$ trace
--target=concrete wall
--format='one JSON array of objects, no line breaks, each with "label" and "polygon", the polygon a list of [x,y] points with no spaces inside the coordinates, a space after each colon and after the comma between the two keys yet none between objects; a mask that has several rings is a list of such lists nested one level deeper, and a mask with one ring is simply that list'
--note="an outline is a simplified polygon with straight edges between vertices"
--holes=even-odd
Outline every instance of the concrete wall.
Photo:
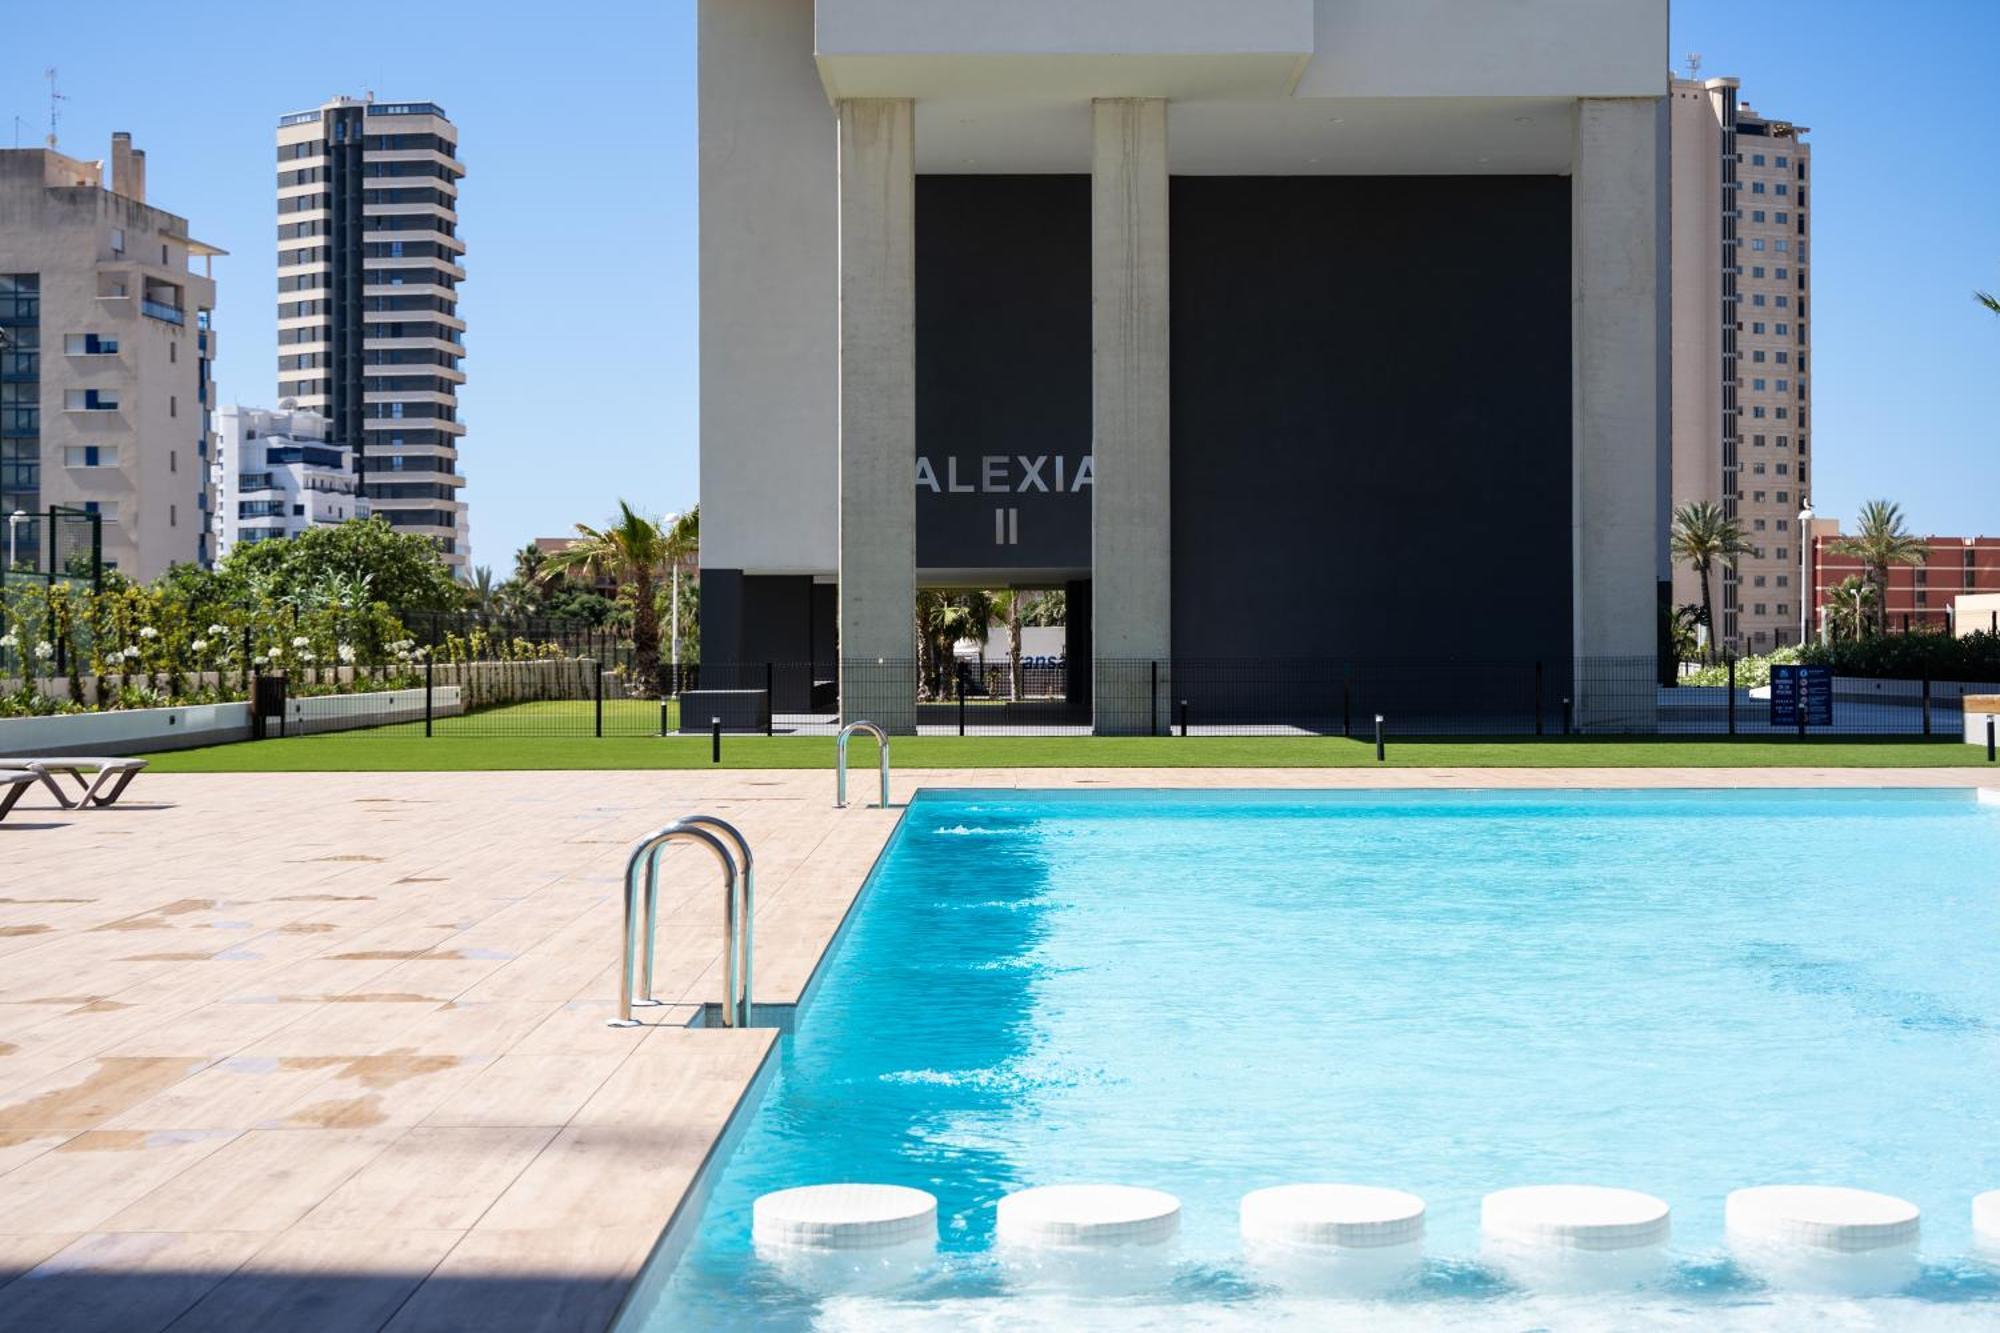
[{"label": "concrete wall", "polygon": [[837,563],[837,238],[834,118],[813,66],[813,0],[701,0],[698,16],[700,177],[700,457],[704,565],[772,573],[832,573]]},{"label": "concrete wall", "polygon": [[[0,756],[133,755],[249,740],[252,733],[249,703],[234,703],[109,711],[55,716],[0,719]],[[356,729],[424,718],[424,690],[412,690],[316,697],[288,700],[288,724],[292,734]],[[435,716],[451,716],[463,711],[459,686],[440,686],[435,689],[431,707]],[[270,735],[279,734],[273,721]]]},{"label": "concrete wall", "polygon": [[1623,701],[1636,697],[1620,686],[1636,662],[1657,656],[1658,518],[1659,460],[1669,419],[1662,409],[1662,342],[1668,335],[1659,218],[1665,190],[1665,109],[1659,98],[1588,100],[1579,103],[1571,199],[1574,652],[1578,658],[1622,662],[1596,690],[1588,680],[1577,683],[1577,717],[1581,726],[1650,727],[1651,717],[1630,712]]}]

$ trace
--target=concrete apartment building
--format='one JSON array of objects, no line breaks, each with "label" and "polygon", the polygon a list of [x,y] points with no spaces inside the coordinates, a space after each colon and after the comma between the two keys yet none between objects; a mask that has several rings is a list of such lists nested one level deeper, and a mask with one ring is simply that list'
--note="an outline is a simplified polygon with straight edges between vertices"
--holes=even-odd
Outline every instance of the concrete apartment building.
[{"label": "concrete apartment building", "polygon": [[[1887,598],[1883,604],[1890,632],[1920,629],[1959,631],[1999,630],[2000,584],[2000,537],[1929,536],[1923,538],[1927,554],[1923,564],[1892,566],[1888,572]],[[1838,519],[1813,519],[1810,524],[1813,598],[1808,611],[1810,637],[1820,637],[1834,590],[1847,578],[1866,574],[1859,557],[1831,549],[1843,538]]]},{"label": "concrete apartment building", "polygon": [[239,544],[299,535],[313,527],[369,516],[368,502],[358,497],[351,451],[331,438],[330,422],[317,412],[281,405],[277,410],[231,405],[217,413],[217,458],[215,473],[218,560]]},{"label": "concrete apartment building", "polygon": [[[177,563],[208,565],[213,557],[209,527],[214,284],[209,261],[224,252],[191,237],[188,219],[147,203],[145,155],[123,132],[113,136],[110,163],[78,160],[49,148],[0,150],[0,435],[0,512],[33,514],[60,505],[100,515],[104,564],[139,580],[150,580]],[[18,524],[22,548],[47,552],[44,523]]]},{"label": "concrete apartment building", "polygon": [[329,418],[333,441],[349,450],[364,499],[391,527],[432,538],[458,576],[467,574],[470,538],[459,458],[464,429],[456,410],[466,325],[456,312],[465,246],[458,237],[458,132],[440,107],[428,102],[389,103],[338,97],[313,110],[285,115],[277,128],[279,396]]},{"label": "concrete apartment building", "polygon": [[[843,712],[909,732],[916,723],[912,606],[917,587],[1066,587],[1071,700],[1088,699],[1098,732],[1147,732],[1173,691],[1149,691],[1126,663],[1465,656],[1549,664],[1582,724],[1648,725],[1661,583],[1668,437],[1666,0],[1242,0],[1229,5],[1162,0],[703,0],[699,7],[702,605],[705,662],[840,664]],[[1503,553],[1506,579],[1473,595],[1467,580]],[[1459,693],[1476,701],[1495,678],[1467,671]]]},{"label": "concrete apartment building", "polygon": [[[1675,79],[1671,84],[1673,385],[1672,502],[1716,502],[1739,521],[1753,552],[1717,576],[1715,641],[1739,652],[1762,652],[1799,641],[1801,625],[1802,512],[1807,506],[1810,472],[1810,150],[1803,126],[1757,113],[1738,97],[1738,79],[1718,78],[1701,81]],[[1692,570],[1676,567],[1673,592],[1676,605],[1699,604],[1702,592]]]}]

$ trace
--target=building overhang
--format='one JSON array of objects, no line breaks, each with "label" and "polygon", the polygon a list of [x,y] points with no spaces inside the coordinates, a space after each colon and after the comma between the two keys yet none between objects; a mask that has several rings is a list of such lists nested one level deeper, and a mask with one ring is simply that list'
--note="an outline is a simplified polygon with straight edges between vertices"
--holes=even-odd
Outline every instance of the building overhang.
[{"label": "building overhang", "polygon": [[1661,98],[1667,87],[1667,0],[1234,0],[1009,0],[815,0],[815,60],[827,98],[907,98],[916,101],[917,170],[932,173],[1088,172],[1090,160],[1090,102],[1104,97],[1158,97],[1170,100],[1169,168],[1177,174],[1482,174],[1566,172],[1572,145],[1571,109],[1579,98]]}]

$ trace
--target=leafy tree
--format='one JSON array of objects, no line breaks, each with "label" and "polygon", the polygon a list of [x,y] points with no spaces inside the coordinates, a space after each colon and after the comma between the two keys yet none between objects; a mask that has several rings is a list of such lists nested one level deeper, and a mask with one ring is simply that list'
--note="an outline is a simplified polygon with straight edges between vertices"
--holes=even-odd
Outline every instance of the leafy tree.
[{"label": "leafy tree", "polygon": [[215,571],[237,605],[252,605],[261,600],[308,610],[333,600],[355,604],[379,601],[398,611],[443,611],[462,606],[462,592],[433,543],[425,537],[397,532],[379,517],[308,529],[294,537],[237,545]]},{"label": "leafy tree", "polygon": [[1678,506],[1673,514],[1670,542],[1671,557],[1695,571],[1701,586],[1701,622],[1710,626],[1708,660],[1713,661],[1716,635],[1713,608],[1711,571],[1717,562],[1731,566],[1751,549],[1735,519],[1728,516],[1721,506],[1707,501],[1689,501]]},{"label": "leafy tree", "polygon": [[575,525],[576,539],[569,547],[549,555],[540,568],[543,582],[578,571],[609,576],[619,584],[620,601],[630,608],[635,671],[641,680],[660,686],[660,630],[655,588],[673,560],[669,531],[657,522],[636,512],[627,501],[620,499],[618,516],[602,530],[582,523]]},{"label": "leafy tree", "polygon": [[1914,565],[1923,563],[1929,553],[1926,544],[1906,530],[1899,505],[1886,500],[1873,500],[1861,507],[1857,533],[1836,539],[1829,548],[1836,553],[1858,557],[1862,564],[1865,576],[1875,589],[1873,613],[1876,632],[1886,633],[1886,607],[1890,566],[1899,564]]}]

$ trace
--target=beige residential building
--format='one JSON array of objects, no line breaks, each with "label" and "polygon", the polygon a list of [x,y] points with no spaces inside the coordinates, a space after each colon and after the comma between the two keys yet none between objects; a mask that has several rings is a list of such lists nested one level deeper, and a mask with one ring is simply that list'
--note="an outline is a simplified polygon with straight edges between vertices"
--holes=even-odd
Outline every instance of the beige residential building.
[{"label": "beige residential building", "polygon": [[278,282],[278,397],[329,418],[333,441],[351,451],[359,484],[373,513],[398,529],[431,537],[457,575],[466,574],[470,542],[458,460],[464,428],[457,413],[465,324],[456,312],[464,246],[457,236],[458,157],[456,129],[440,107],[428,102],[391,103],[339,97],[313,110],[283,116],[277,128]]},{"label": "beige residential building", "polygon": [[145,158],[126,133],[113,135],[111,163],[74,159],[51,148],[0,150],[0,510],[32,516],[16,527],[18,562],[26,564],[31,549],[47,560],[48,533],[31,517],[55,505],[100,515],[104,563],[140,580],[150,580],[175,563],[209,564],[213,553],[209,521],[214,287],[209,261],[223,252],[191,237],[187,219],[146,203]]},{"label": "beige residential building", "polygon": [[[1761,652],[1800,640],[1802,519],[1810,487],[1810,151],[1803,126],[1758,113],[1738,98],[1738,79],[1673,80],[1670,93],[1672,276],[1672,503],[1709,500],[1736,517],[1753,549],[1733,570],[1719,572],[1714,590],[1717,641],[1740,652]],[[1676,605],[1699,603],[1702,593],[1692,571],[1676,566],[1673,593]]]}]

